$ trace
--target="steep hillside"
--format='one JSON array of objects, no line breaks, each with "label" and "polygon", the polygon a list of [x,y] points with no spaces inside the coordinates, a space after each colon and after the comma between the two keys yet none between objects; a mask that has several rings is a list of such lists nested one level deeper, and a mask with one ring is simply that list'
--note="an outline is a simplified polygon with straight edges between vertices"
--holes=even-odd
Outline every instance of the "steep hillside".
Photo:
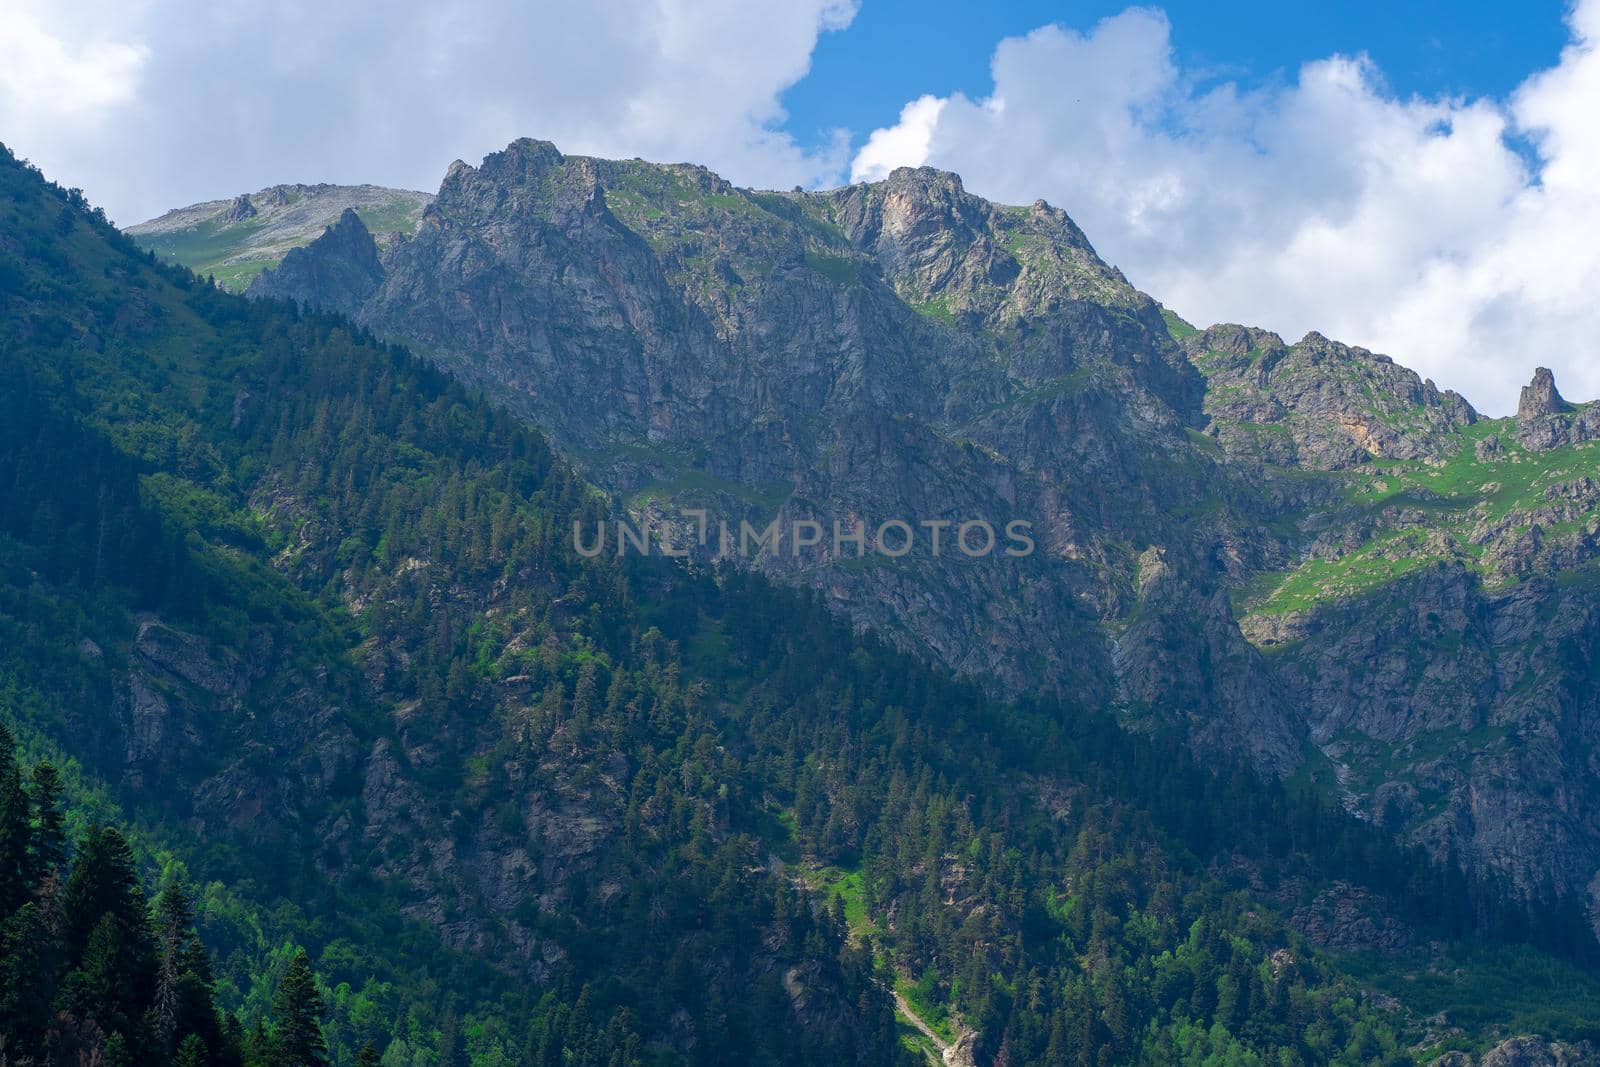
[{"label": "steep hillside", "polygon": [[1296,550],[1284,564],[1254,573],[1234,594],[1242,628],[1302,707],[1321,751],[1339,768],[1339,790],[1354,811],[1481,868],[1501,871],[1527,891],[1553,884],[1592,901],[1600,894],[1600,751],[1600,598],[1600,424],[1596,406],[1566,403],[1547,370],[1538,369],[1515,418],[1491,420],[1382,357],[1312,336],[1291,347],[1269,333],[1229,326],[1188,335],[1182,343],[1208,378],[1208,429],[1233,460],[1271,483],[1303,484],[1308,472],[1328,472],[1312,505],[1287,509],[1280,520]]},{"label": "steep hillside", "polygon": [[[906,556],[889,561],[831,543],[753,560],[760,569],[822,590],[836,607],[914,650],[1011,694],[1065,692],[1186,723],[1206,751],[1249,750],[1264,764],[1287,772],[1302,759],[1300,727],[1228,616],[1211,560],[1222,546],[1251,540],[1214,455],[1190,440],[1201,419],[1202,380],[1170,337],[1156,305],[1099,260],[1070,219],[1053,207],[1001,208],[965,193],[953,174],[900,171],[886,183],[827,194],[765,194],[736,189],[701,168],[566,157],[544,142],[520,141],[476,167],[454,165],[416,234],[383,254],[381,281],[359,308],[331,295],[314,301],[343,309],[382,335],[404,340],[531,419],[637,513],[665,524],[700,506],[732,522],[844,524],[932,523],[1029,522],[1038,550],[1025,558],[936,555],[926,532]],[[348,273],[349,240],[329,235],[257,280],[251,292],[307,299],[310,275]],[[1218,665],[1201,677],[1176,679],[1154,662]]]},{"label": "steep hillside", "polygon": [[[1407,852],[1308,793],[1264,782],[1225,761],[1202,766],[1175,737],[1131,735],[1094,710],[1049,702],[1006,704],[838,624],[819,603],[740,572],[574,552],[570,523],[598,521],[606,505],[519,422],[340,320],[230,296],[146,257],[72,198],[6,156],[0,159],[0,477],[0,709],[29,749],[56,751],[88,803],[117,806],[209,887],[200,926],[221,959],[219,993],[249,1013],[261,977],[304,944],[329,988],[329,1045],[340,1064],[372,1040],[396,1063],[469,1053],[476,1063],[906,1062],[919,1038],[897,1033],[891,985],[925,1026],[981,1063],[1167,1062],[1181,1056],[1404,1064],[1416,1049],[1471,1048],[1532,1031],[1579,1039],[1594,1025],[1593,947],[1569,901],[1524,908],[1486,884]],[[1397,975],[1436,968],[1422,1016]],[[1341,953],[1363,945],[1380,953],[1355,978]],[[1498,974],[1515,976],[1514,996],[1484,992]]]},{"label": "steep hillside", "polygon": [[[1572,405],[1539,380],[1516,423],[1482,420],[1466,401],[1379,355],[1311,335],[1292,345],[1260,329],[1184,325],[1126,283],[1058,208],[996,206],[964,192],[956,176],[923,169],[828,193],[764,193],[737,189],[701,168],[566,157],[545,142],[519,141],[476,167],[454,165],[415,234],[374,259],[349,226],[298,251],[251,289],[350,312],[380,335],[403,340],[535,422],[638,517],[670,526],[687,507],[754,524],[882,520],[1031,522],[1039,551],[1021,561],[934,557],[925,541],[893,563],[825,543],[751,565],[822,591],[835,607],[907,648],[1012,695],[1069,692],[1138,722],[1180,724],[1203,754],[1248,752],[1260,767],[1317,781],[1366,817],[1530,890],[1549,882],[1578,900],[1600,893],[1594,615],[1595,405]],[[320,286],[320,277],[359,279],[360,285]]]},{"label": "steep hillside", "polygon": [[891,1002],[874,981],[871,958],[845,951],[826,910],[797,902],[791,880],[765,868],[748,806],[727,795],[713,727],[695,714],[665,638],[630,605],[627,576],[611,563],[583,564],[556,533],[592,499],[531,433],[342,323],[249,304],[157,266],[75,203],[6,156],[0,163],[0,298],[4,303],[0,540],[0,708],[29,747],[56,753],[89,795],[99,792],[215,888],[201,926],[217,947],[228,992],[248,1012],[282,952],[309,943],[335,996],[330,1030],[340,1064],[367,1040],[432,1048],[446,1013],[469,1010],[484,1054],[609,1057],[709,1063],[733,1048],[777,1062],[890,1062],[895,1039]]}]

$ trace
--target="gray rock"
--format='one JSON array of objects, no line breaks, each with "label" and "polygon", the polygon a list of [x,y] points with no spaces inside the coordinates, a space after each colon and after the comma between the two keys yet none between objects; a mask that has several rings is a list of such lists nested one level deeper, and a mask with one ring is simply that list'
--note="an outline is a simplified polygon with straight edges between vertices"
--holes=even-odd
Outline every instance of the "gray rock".
[{"label": "gray rock", "polygon": [[242,194],[236,197],[223,216],[228,222],[241,222],[255,217],[258,213],[248,194]]},{"label": "gray rock", "polygon": [[1552,370],[1540,366],[1535,371],[1532,382],[1521,390],[1517,412],[1519,422],[1540,417],[1565,413],[1570,406],[1564,401],[1556,387]]},{"label": "gray rock", "polygon": [[275,297],[353,315],[382,283],[384,276],[375,240],[353,209],[346,208],[338,220],[308,246],[289,250],[280,266],[266,269],[252,281],[247,291],[251,297]]},{"label": "gray rock", "polygon": [[1573,1044],[1549,1041],[1540,1037],[1522,1036],[1503,1041],[1477,1057],[1461,1052],[1449,1052],[1433,1062],[1440,1067],[1584,1067],[1600,1061],[1600,1049],[1587,1042]]}]

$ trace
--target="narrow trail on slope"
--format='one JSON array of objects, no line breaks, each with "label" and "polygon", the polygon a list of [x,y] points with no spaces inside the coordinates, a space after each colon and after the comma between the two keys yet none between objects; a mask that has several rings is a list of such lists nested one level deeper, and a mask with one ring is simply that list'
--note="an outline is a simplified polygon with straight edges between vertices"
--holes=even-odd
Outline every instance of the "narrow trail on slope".
[{"label": "narrow trail on slope", "polygon": [[928,1025],[920,1017],[914,1010],[907,999],[898,990],[892,990],[892,996],[898,1011],[923,1035],[931,1042],[938,1052],[939,1058],[933,1061],[940,1067],[946,1062],[946,1056],[951,1046],[945,1041]]}]

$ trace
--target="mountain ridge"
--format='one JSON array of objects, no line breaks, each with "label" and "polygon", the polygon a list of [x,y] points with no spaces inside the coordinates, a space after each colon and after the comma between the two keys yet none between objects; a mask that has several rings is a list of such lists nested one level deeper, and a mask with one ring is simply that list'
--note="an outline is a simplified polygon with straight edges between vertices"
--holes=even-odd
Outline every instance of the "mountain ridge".
[{"label": "mountain ridge", "polygon": [[[199,874],[236,890],[254,910],[208,910],[201,934],[221,941],[230,980],[259,975],[291,937],[305,940],[330,987],[329,1048],[342,1066],[372,1039],[411,1063],[462,1039],[489,1062],[902,1062],[890,985],[936,1027],[959,1019],[976,1062],[1061,1063],[1071,1050],[1107,1062],[1205,1056],[1396,1063],[1537,1031],[1581,1035],[1593,1003],[1582,922],[1570,899],[1540,898],[1535,909],[1390,841],[1306,791],[1259,779],[1233,760],[1199,761],[1168,729],[1133,735],[1094,708],[1045,701],[1005,704],[839,623],[821,602],[739,570],[675,566],[659,559],[583,559],[566,540],[570,519],[596,521],[611,510],[531,428],[344,318],[231,296],[144,256],[71,197],[8,158],[0,160],[1,463],[13,492],[0,499],[0,713],[81,760],[85,775],[183,845]],[[1180,546],[1140,558],[1140,597],[1173,596]],[[1330,946],[1383,945],[1379,964],[1357,981]],[[1119,383],[1170,373],[1132,360],[1093,371]],[[1184,440],[1161,409],[1152,410],[1156,440]],[[1420,998],[1409,978],[1432,967],[1445,979]],[[1516,988],[1491,999],[1478,984],[1503,972]],[[803,274],[794,294],[825,292]]]},{"label": "mountain ridge", "polygon": [[[1600,711],[1582,685],[1595,625],[1581,598],[1596,555],[1594,503],[1583,479],[1596,407],[1542,404],[1519,420],[1484,420],[1465,400],[1379,355],[1310,334],[1295,344],[1247,327],[1186,328],[1095,256],[1087,237],[1058,208],[989,205],[946,172],[904,168],[880,182],[809,194],[742,191],[700,167],[566,157],[549,143],[521,140],[475,167],[454,164],[416,232],[381,254],[382,281],[353,314],[367,329],[408,343],[537,424],[637,515],[667,524],[686,505],[757,523],[864,515],[1028,517],[1039,535],[1040,555],[1005,572],[910,556],[893,568],[844,566],[834,558],[760,562],[774,576],[821,589],[841,612],[1008,694],[1073,690],[1136,721],[1180,722],[1202,752],[1245,752],[1278,775],[1310,774],[1364,815],[1488,870],[1503,867],[1529,893],[1548,879],[1590,896],[1600,871],[1600,830],[1577,817],[1594,793],[1587,736]],[[1405,649],[1375,691],[1343,637],[1386,631]],[[255,295],[314,293],[294,275],[339,250],[314,243],[254,284]],[[1520,624],[1492,619],[1530,598],[1570,624],[1541,643]],[[1474,790],[1501,779],[1507,759],[1520,765],[1494,810],[1477,810]],[[1515,749],[1524,733],[1550,738],[1541,758],[1522,765]],[[1450,664],[1461,641],[1480,649],[1472,673]],[[1403,621],[1408,594],[1427,603],[1420,628]],[[1555,812],[1535,800],[1551,789],[1574,800]],[[1352,692],[1388,712],[1351,715]]]},{"label": "mountain ridge", "polygon": [[169,211],[158,217],[126,228],[126,232],[159,255],[216,278],[222,287],[242,292],[258,272],[281,261],[286,252],[311,242],[346,210],[355,210],[364,216],[381,243],[387,244],[395,234],[413,231],[431,194],[371,185],[348,186],[321,184],[280,184],[229,199],[207,201]]}]

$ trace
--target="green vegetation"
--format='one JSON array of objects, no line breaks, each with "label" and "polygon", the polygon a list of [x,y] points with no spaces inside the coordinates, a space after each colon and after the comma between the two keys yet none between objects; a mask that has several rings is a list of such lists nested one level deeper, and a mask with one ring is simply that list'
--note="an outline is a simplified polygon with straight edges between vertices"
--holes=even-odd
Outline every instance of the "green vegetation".
[{"label": "green vegetation", "polygon": [[[1513,520],[1547,506],[1551,488],[1600,473],[1600,442],[1588,442],[1532,453],[1516,443],[1514,419],[1484,420],[1455,433],[1450,457],[1443,462],[1376,459],[1359,470],[1338,475],[1346,505],[1344,520],[1370,530],[1359,544],[1333,557],[1307,559],[1290,570],[1258,576],[1237,598],[1250,613],[1273,614],[1309,609],[1322,603],[1366,596],[1443,560],[1458,563],[1494,582],[1499,577],[1485,559],[1485,531],[1502,526],[1501,536],[1529,529],[1532,519],[1520,524]],[[1547,537],[1589,532],[1594,520],[1581,517],[1542,524]],[[1393,516],[1403,511],[1427,517],[1427,525],[1396,526]],[[1499,444],[1480,455],[1479,448],[1492,438]]]},{"label": "green vegetation", "polygon": [[1169,309],[1161,307],[1161,315],[1173,340],[1181,341],[1189,337],[1199,334],[1201,330],[1186,321]]},{"label": "green vegetation", "polygon": [[859,265],[853,260],[847,258],[808,251],[805,255],[805,261],[808,267],[827,278],[836,285],[847,286],[856,284],[859,279]]},{"label": "green vegetation", "polygon": [[767,513],[775,511],[794,493],[794,486],[787,483],[773,483],[762,486],[752,486],[717,477],[708,472],[697,470],[686,470],[668,481],[651,484],[631,494],[628,501],[630,509],[640,508],[654,500],[672,502],[682,496],[708,493],[724,495],[756,507]]},{"label": "green vegetation", "polygon": [[236,1015],[218,1009],[214,964],[196,934],[196,900],[179,875],[167,872],[153,901],[147,899],[128,840],[118,828],[91,822],[75,842],[68,827],[83,821],[83,812],[62,807],[62,781],[51,762],[39,761],[24,775],[10,731],[0,722],[0,916],[0,1057],[7,1063],[92,1063],[186,1067],[304,1067],[327,1062],[321,1020],[325,1007],[305,952],[297,950],[277,987],[270,1016],[257,1016],[247,1036]]},{"label": "green vegetation", "polygon": [[173,262],[191,266],[198,274],[209,274],[227,258],[235,254],[251,235],[260,230],[263,224],[253,218],[234,223],[219,219],[209,219],[189,229],[146,237],[140,242],[160,257]]},{"label": "green vegetation", "polygon": [[1437,557],[1429,554],[1429,533],[1421,530],[1402,530],[1382,534],[1357,549],[1337,558],[1308,560],[1285,576],[1271,575],[1257,581],[1271,589],[1266,596],[1251,603],[1251,611],[1261,614],[1278,614],[1307,609],[1327,599],[1348,599],[1366,594],[1437,562]]},{"label": "green vegetation", "polygon": [[402,233],[410,234],[415,232],[420,221],[423,210],[422,203],[407,199],[398,199],[383,205],[358,209],[356,213],[368,230],[375,235]]},{"label": "green vegetation", "polygon": [[[1055,702],[1007,704],[853,631],[818,601],[744,573],[675,568],[658,559],[580,559],[568,540],[572,523],[606,519],[602,501],[525,425],[339,319],[231,297],[146,257],[75,199],[6,157],[0,164],[0,534],[0,713],[32,747],[70,752],[80,795],[120,806],[139,833],[205,885],[195,927],[216,963],[215,999],[242,1022],[241,1046],[315,1063],[319,1031],[332,1063],[538,1065],[917,1063],[889,995],[896,980],[932,1026],[980,1033],[979,1056],[1016,1063],[1409,1063],[1418,1018],[1368,1000],[1351,974],[1304,942],[1284,918],[1283,900],[1256,887],[1364,886],[1427,939],[1526,951],[1530,989],[1595,963],[1582,915],[1555,902],[1515,905],[1497,887],[1436,866],[1330,804],[1220,761],[1199,762],[1176,736],[1128,734],[1106,713]],[[126,708],[135,680],[149,688],[138,731]],[[93,1049],[105,1062],[122,1053],[103,1029]],[[193,1063],[198,1046],[174,1031],[175,1057]],[[1593,1022],[1577,1011],[1553,1022],[1565,1034]],[[144,1003],[119,1007],[130,1031]],[[178,648],[151,647],[151,626]]]},{"label": "green vegetation", "polygon": [[935,296],[923,301],[917,301],[909,302],[909,306],[920,315],[946,325],[952,325],[954,321],[954,314],[946,298],[939,296]]},{"label": "green vegetation", "polygon": [[[1600,1002],[1600,978],[1593,972],[1514,946],[1495,947],[1450,945],[1441,956],[1423,948],[1391,953],[1365,952],[1344,957],[1340,964],[1381,992],[1404,1000],[1425,1017],[1442,1013],[1469,1036],[1495,1032],[1522,1034],[1567,1033],[1578,1039],[1600,1041],[1600,1022],[1595,1019],[1593,1005]],[[1489,1043],[1483,1037],[1461,1036],[1442,1045],[1440,1051],[1455,1047],[1479,1052]]]}]

